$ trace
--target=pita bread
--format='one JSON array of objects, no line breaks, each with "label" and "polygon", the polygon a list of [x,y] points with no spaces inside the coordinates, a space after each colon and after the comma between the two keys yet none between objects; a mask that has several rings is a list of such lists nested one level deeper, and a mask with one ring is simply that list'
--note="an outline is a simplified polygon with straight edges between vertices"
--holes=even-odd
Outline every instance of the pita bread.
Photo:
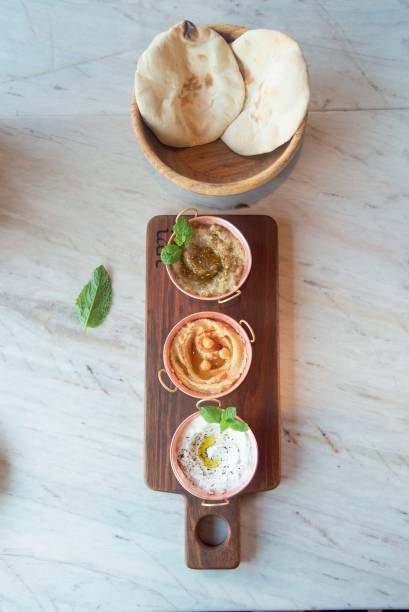
[{"label": "pita bread", "polygon": [[244,81],[231,48],[219,34],[207,27],[197,27],[190,22],[184,21],[164,33],[157,35],[139,59],[135,77],[135,95],[139,109],[144,120],[162,143],[176,147],[185,147],[209,143],[220,137],[227,127],[236,117],[242,109],[245,95]]},{"label": "pita bread", "polygon": [[232,48],[240,64],[246,85],[246,99],[242,111],[226,130],[222,137],[226,145],[235,152],[245,156],[270,152],[288,141],[294,134],[306,114],[309,98],[309,89],[307,67],[301,50],[297,42],[282,32],[267,30],[251,30],[242,35],[232,43]]}]

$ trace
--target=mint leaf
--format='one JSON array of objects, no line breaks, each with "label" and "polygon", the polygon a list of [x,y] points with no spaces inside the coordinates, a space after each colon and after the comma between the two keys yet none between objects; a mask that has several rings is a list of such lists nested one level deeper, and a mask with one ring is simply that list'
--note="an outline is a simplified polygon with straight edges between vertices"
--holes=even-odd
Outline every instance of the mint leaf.
[{"label": "mint leaf", "polygon": [[244,432],[248,430],[249,428],[248,424],[244,422],[237,419],[234,419],[230,425],[231,429],[235,430],[236,431]]},{"label": "mint leaf", "polygon": [[209,423],[220,423],[222,415],[222,410],[216,406],[204,406],[199,408],[200,415],[204,418],[203,419]]},{"label": "mint leaf", "polygon": [[176,263],[182,255],[183,247],[187,245],[191,239],[193,230],[191,225],[188,220],[184,218],[180,218],[173,226],[174,237],[173,238],[173,242],[164,246],[161,251],[161,261],[166,265],[171,265]]},{"label": "mint leaf", "polygon": [[228,407],[224,410],[222,418],[224,420],[234,420],[236,417],[236,408],[234,407]]},{"label": "mint leaf", "polygon": [[222,433],[230,428],[236,431],[244,432],[248,430],[248,425],[236,417],[236,407],[229,407],[224,410],[216,406],[204,406],[199,408],[200,415],[209,423],[220,423],[220,432]]},{"label": "mint leaf", "polygon": [[93,271],[91,279],[84,287],[76,299],[76,310],[77,316],[84,328],[89,327],[93,328],[98,326],[103,322],[107,315],[110,308],[112,297],[112,289],[110,276],[106,269],[101,265]]},{"label": "mint leaf", "polygon": [[182,217],[175,223],[173,227],[173,231],[175,235],[174,237],[174,241],[178,246],[182,247],[187,245],[190,241],[193,233],[192,226],[187,219]]},{"label": "mint leaf", "polygon": [[222,419],[220,422],[220,432],[223,433],[223,432],[234,424],[234,421],[231,419]]},{"label": "mint leaf", "polygon": [[162,249],[160,254],[162,263],[166,265],[170,265],[176,263],[179,259],[182,253],[182,249],[180,246],[171,243],[164,246]]}]

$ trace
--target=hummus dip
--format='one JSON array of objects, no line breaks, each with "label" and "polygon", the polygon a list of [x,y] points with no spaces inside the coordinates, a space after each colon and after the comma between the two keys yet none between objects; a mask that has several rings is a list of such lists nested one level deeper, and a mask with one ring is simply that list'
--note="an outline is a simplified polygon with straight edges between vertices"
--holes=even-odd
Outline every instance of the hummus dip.
[{"label": "hummus dip", "polygon": [[192,484],[207,493],[224,493],[241,485],[249,476],[254,464],[253,448],[249,432],[240,432],[228,429],[221,433],[219,424],[215,423],[208,424],[199,414],[187,427],[177,449],[177,461],[184,474]]},{"label": "hummus dip", "polygon": [[231,326],[221,321],[203,318],[187,322],[176,334],[170,346],[170,362],[175,375],[179,381],[189,389],[205,394],[209,397],[216,396],[230,387],[239,379],[246,365],[247,357],[245,346],[241,337]]},{"label": "hummus dip", "polygon": [[245,252],[240,240],[233,235],[227,228],[218,224],[199,224],[192,224],[193,232],[191,240],[183,250],[180,260],[172,266],[175,280],[180,287],[188,292],[201,297],[217,297],[234,291],[240,283],[244,270]]}]

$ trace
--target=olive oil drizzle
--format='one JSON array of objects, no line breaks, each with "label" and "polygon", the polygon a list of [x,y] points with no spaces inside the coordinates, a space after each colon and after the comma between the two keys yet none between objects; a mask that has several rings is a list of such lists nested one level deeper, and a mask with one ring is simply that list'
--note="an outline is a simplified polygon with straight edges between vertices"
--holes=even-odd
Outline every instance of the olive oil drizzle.
[{"label": "olive oil drizzle", "polygon": [[182,269],[185,276],[201,282],[207,282],[211,280],[221,271],[223,267],[221,259],[210,247],[204,246],[191,245],[188,251],[184,250],[181,260]]},{"label": "olive oil drizzle", "polygon": [[207,449],[215,444],[215,440],[214,436],[209,435],[204,438],[198,449],[198,455],[203,464],[209,469],[217,468],[221,463],[219,459],[213,458],[208,457]]}]

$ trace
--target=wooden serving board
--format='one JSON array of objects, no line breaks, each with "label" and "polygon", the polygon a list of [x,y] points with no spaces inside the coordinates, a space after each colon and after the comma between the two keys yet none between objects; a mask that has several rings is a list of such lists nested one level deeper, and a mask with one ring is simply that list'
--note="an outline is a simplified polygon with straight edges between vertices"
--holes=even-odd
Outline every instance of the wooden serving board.
[{"label": "wooden serving board", "polygon": [[[280,479],[280,436],[278,394],[278,305],[277,300],[278,278],[278,252],[277,227],[273,218],[263,215],[221,215],[233,223],[244,234],[250,246],[253,260],[252,269],[239,297],[221,306],[217,302],[196,300],[186,296],[172,284],[160,259],[160,251],[171,235],[175,217],[170,215],[160,215],[151,219],[147,227],[146,282],[145,456],[145,482],[154,490],[185,494],[186,498],[186,562],[189,567],[198,569],[235,568],[240,561],[239,496],[232,498],[228,506],[216,507],[203,507],[200,500],[186,493],[175,479],[170,465],[169,450],[171,439],[179,423],[196,410],[196,400],[180,392],[168,393],[159,383],[156,372],[163,367],[162,351],[167,334],[180,319],[191,313],[209,310],[222,312],[237,320],[246,319],[255,331],[256,341],[253,345],[253,360],[247,377],[235,391],[221,399],[223,407],[234,404],[243,419],[248,422],[256,437],[259,449],[259,461],[256,474],[244,493],[264,491],[277,487]],[[214,514],[226,520],[229,524],[228,537],[220,546],[207,546],[197,537],[197,526],[201,516]]]}]

